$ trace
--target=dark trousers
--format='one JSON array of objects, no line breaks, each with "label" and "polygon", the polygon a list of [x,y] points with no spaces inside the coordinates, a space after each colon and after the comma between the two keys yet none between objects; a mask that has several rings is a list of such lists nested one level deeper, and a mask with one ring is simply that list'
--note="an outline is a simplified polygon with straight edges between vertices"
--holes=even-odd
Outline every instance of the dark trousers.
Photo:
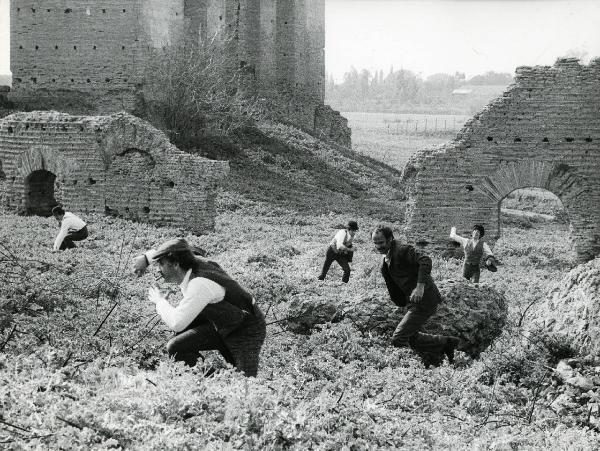
[{"label": "dark trousers", "polygon": [[479,263],[475,264],[470,264],[466,262],[464,262],[463,267],[463,277],[467,279],[467,280],[471,280],[475,283],[479,283],[480,275],[480,268]]},{"label": "dark trousers", "polygon": [[266,324],[264,316],[258,306],[254,306],[254,314],[249,320],[246,326],[230,334],[224,339],[217,331],[211,323],[206,322],[178,334],[167,343],[167,353],[178,361],[182,361],[191,366],[195,366],[199,358],[205,360],[199,351],[217,350],[227,362],[241,371],[247,376],[257,376],[260,350],[266,336]]},{"label": "dark trousers", "polygon": [[71,249],[76,247],[74,241],[82,241],[88,237],[88,231],[87,226],[82,227],[84,228],[74,232],[69,232],[65,237],[59,248],[59,250]]},{"label": "dark trousers", "polygon": [[342,268],[344,273],[343,272],[342,282],[346,283],[349,281],[350,273],[350,268],[348,255],[335,252],[331,246],[328,246],[326,253],[325,259],[319,279],[324,280],[331,265],[333,261],[337,261]]},{"label": "dark trousers", "polygon": [[[444,348],[448,342],[448,336],[428,334],[421,332],[421,328],[427,321],[437,311],[437,304],[442,299],[436,287],[430,287],[425,291],[423,299],[417,304],[411,303],[408,310],[394,331],[392,338],[392,344],[397,347],[411,347],[416,353],[420,355],[426,365],[442,363]],[[433,302],[432,297],[440,299]]]},{"label": "dark trousers", "polygon": [[175,360],[184,362],[190,366],[195,366],[199,358],[205,360],[199,351],[217,350],[229,364],[234,365],[235,363],[232,355],[226,346],[225,343],[212,324],[207,322],[196,327],[189,329],[178,334],[167,343],[167,351],[169,355],[175,358]]}]

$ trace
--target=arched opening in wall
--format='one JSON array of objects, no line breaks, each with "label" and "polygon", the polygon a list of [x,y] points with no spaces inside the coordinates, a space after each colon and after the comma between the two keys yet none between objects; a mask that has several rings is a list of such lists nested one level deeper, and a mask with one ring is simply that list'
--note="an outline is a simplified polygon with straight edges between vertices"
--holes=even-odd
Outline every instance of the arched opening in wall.
[{"label": "arched opening in wall", "polygon": [[30,215],[51,216],[51,211],[53,207],[57,205],[54,195],[54,188],[56,176],[51,172],[44,170],[37,170],[28,175],[24,185],[25,193],[25,212]]},{"label": "arched opening in wall", "polygon": [[542,266],[546,264],[551,265],[556,269],[569,266],[575,258],[570,230],[570,222],[568,213],[560,199],[551,192],[541,188],[530,187],[514,190],[498,203],[498,226],[499,238],[496,245],[502,247],[504,255],[510,255],[523,260],[519,264]]}]

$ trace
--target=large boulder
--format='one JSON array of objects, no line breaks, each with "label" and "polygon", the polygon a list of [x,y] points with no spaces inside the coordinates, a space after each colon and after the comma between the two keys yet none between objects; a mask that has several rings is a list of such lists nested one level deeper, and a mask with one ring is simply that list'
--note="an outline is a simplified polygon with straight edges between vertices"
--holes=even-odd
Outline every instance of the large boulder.
[{"label": "large boulder", "polygon": [[600,354],[600,258],[596,258],[585,264],[580,265],[571,270],[562,280],[553,287],[544,301],[534,313],[534,317],[529,326],[531,332],[537,334],[541,332],[557,339],[560,343],[569,346],[581,354]]},{"label": "large boulder", "polygon": [[[462,339],[461,350],[472,356],[476,357],[493,342],[495,338],[501,334],[507,318],[507,308],[505,296],[488,286],[471,284],[463,279],[457,280],[443,280],[437,284],[444,301],[424,328],[424,332],[456,336]],[[376,295],[342,302],[334,299],[326,299],[322,297],[296,298],[290,301],[284,314],[286,318],[286,328],[297,333],[309,333],[315,326],[329,322],[348,321],[364,332],[391,334],[405,313],[407,308],[395,308],[385,293],[384,297]]]}]

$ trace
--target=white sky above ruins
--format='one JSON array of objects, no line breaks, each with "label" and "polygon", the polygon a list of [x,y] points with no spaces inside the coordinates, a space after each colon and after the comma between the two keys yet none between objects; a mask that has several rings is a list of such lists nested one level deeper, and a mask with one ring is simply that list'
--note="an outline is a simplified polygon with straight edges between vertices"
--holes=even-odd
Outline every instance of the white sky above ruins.
[{"label": "white sky above ruins", "polygon": [[[585,62],[594,57],[600,57],[600,0],[326,0],[326,70],[339,82],[351,66],[361,69],[366,68],[372,71],[382,69],[387,73],[391,67],[408,69],[426,76],[438,72],[465,72],[468,77],[490,70],[513,73],[515,68],[522,65],[552,65],[558,56],[581,56]],[[0,73],[9,73],[9,0],[0,0]]]}]

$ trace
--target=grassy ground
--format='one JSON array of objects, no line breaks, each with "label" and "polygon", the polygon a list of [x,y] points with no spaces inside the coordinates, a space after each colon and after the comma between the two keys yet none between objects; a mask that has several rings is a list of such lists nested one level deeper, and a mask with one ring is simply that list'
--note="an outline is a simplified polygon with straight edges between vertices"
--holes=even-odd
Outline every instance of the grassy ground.
[{"label": "grassy ground", "polygon": [[[510,326],[505,335],[475,363],[460,354],[457,365],[426,370],[410,351],[389,347],[389,337],[360,333],[349,323],[332,324],[308,336],[295,335],[281,328],[279,308],[294,298],[328,299],[341,298],[355,303],[368,297],[382,300],[382,308],[392,308],[377,269],[382,258],[371,249],[367,232],[380,218],[373,216],[356,217],[361,226],[350,284],[340,285],[341,270],[334,265],[326,282],[316,281],[327,241],[348,215],[327,214],[303,215],[229,192],[222,195],[216,231],[200,237],[185,235],[184,231],[143,225],[99,216],[89,216],[91,238],[74,251],[50,253],[56,226],[51,219],[0,215],[0,240],[25,268],[16,272],[17,281],[4,285],[0,365],[1,443],[12,449],[224,449],[308,449],[374,448],[435,449],[595,449],[600,443],[597,434],[578,424],[566,424],[548,407],[551,400],[536,397],[546,355],[519,338],[528,317],[527,307],[542,298],[551,280],[559,280],[573,263],[564,256],[566,227],[559,225],[538,225],[545,229],[508,229],[495,248],[502,265],[497,273],[484,273],[484,282],[504,292],[510,304]],[[152,245],[181,234],[202,247],[255,294],[270,323],[258,379],[247,380],[228,370],[206,379],[201,375],[208,365],[223,366],[215,353],[209,353],[206,364],[191,370],[167,360],[163,345],[170,335],[153,313],[144,293],[154,281],[153,273],[137,279],[130,271],[130,257]],[[458,275],[461,262],[434,257],[434,278],[441,279]]]},{"label": "grassy ground", "polygon": [[[352,136],[353,148],[356,152],[376,159],[401,171],[409,157],[419,149],[437,145],[452,140],[455,134],[454,129],[458,130],[466,119],[462,117],[444,116],[438,116],[438,131],[433,130],[431,123],[428,131],[424,131],[424,115],[403,115],[387,113],[343,113],[349,119],[349,125],[352,129]],[[446,130],[442,129],[445,121],[448,125]],[[428,116],[431,122],[433,116]],[[416,125],[419,131],[415,132]]]}]

